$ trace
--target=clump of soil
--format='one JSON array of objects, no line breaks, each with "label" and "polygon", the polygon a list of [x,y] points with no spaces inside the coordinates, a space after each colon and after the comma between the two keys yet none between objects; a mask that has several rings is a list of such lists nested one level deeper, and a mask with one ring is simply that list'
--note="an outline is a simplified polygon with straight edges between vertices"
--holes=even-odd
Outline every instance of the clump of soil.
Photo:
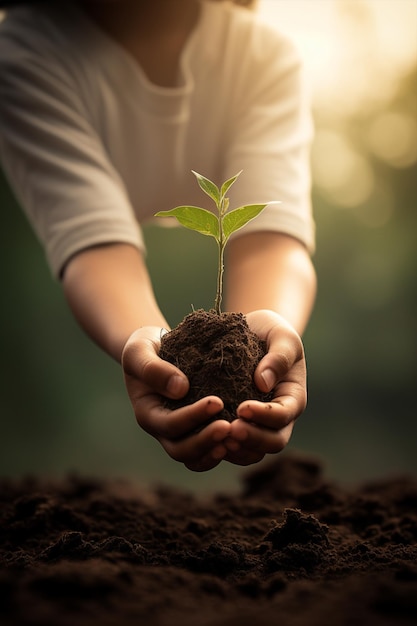
[{"label": "clump of soil", "polygon": [[53,482],[34,478],[0,480],[0,623],[4,626],[108,626],[197,626],[270,626],[277,623],[295,626],[348,626],[354,624],[372,626],[414,626],[417,613],[417,479],[409,477],[390,478],[347,489],[324,478],[321,463],[312,458],[285,453],[246,473],[239,493],[199,496],[166,486],[145,490],[125,481],[91,479],[73,476]]},{"label": "clump of soil", "polygon": [[178,400],[167,400],[166,405],[172,409],[190,404],[208,395],[217,395],[224,401],[224,409],[216,418],[232,421],[236,418],[236,409],[241,402],[252,399],[268,402],[273,398],[273,393],[262,393],[255,385],[253,377],[257,365],[266,352],[266,343],[250,330],[245,318],[241,313],[224,313],[218,314],[213,310],[209,311],[199,310],[190,314],[174,329],[162,337],[159,356],[175,365],[186,374],[190,383],[190,388],[186,396]]}]

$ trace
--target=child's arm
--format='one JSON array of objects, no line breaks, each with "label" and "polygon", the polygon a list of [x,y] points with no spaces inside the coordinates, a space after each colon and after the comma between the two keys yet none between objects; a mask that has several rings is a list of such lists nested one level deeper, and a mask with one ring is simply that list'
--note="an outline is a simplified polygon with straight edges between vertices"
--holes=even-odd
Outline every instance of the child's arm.
[{"label": "child's arm", "polygon": [[229,242],[226,261],[227,301],[227,309],[246,313],[260,309],[269,309],[283,316],[300,335],[304,332],[311,314],[316,294],[316,274],[309,254],[304,245],[295,238],[276,232],[268,232],[250,233],[245,235],[242,230],[242,234]]},{"label": "child's arm", "polygon": [[70,307],[79,323],[89,336],[106,352],[120,363],[123,348],[130,335],[139,327],[150,326],[167,327],[167,323],[156,302],[146,267],[141,252],[133,246],[119,243],[91,247],[79,253],[68,262],[63,274],[63,288]]},{"label": "child's arm", "polygon": [[305,407],[307,398],[305,357],[300,335],[307,324],[313,306],[316,289],[316,275],[308,253],[303,245],[294,238],[276,233],[254,233],[241,236],[230,242],[228,260],[228,309],[246,312],[249,325],[256,333],[267,341],[269,351],[258,367],[255,376],[256,384],[265,391],[275,388],[276,396],[273,402],[267,404],[249,400],[241,404],[238,410],[239,419],[232,423],[231,434],[226,443],[229,452],[225,458],[234,463],[245,465],[259,461],[265,454],[281,451],[289,441],[295,420]]},{"label": "child's arm", "polygon": [[210,469],[219,463],[226,453],[226,448],[221,443],[230,432],[230,424],[223,420],[217,420],[199,432],[194,432],[224,407],[222,401],[214,396],[203,399],[193,405],[173,411],[164,408],[160,395],[175,398],[182,397],[188,390],[188,378],[174,366],[157,357],[160,343],[161,329],[169,328],[156,302],[152,287],[142,255],[134,246],[123,244],[109,244],[88,249],[74,256],[67,265],[63,277],[64,292],[75,317],[89,336],[112,357],[122,363],[128,393],[139,425],[158,440],[171,457],[198,471]]}]

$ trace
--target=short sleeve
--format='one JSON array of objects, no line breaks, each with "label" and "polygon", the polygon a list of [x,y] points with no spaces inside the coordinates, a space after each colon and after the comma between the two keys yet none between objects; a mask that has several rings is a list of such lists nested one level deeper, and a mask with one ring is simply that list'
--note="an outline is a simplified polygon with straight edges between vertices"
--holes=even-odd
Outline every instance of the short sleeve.
[{"label": "short sleeve", "polygon": [[104,147],[93,125],[77,88],[76,78],[44,51],[33,51],[2,36],[0,40],[0,160],[16,196],[44,247],[53,274],[58,277],[69,258],[83,249],[99,244],[115,242],[130,243],[140,249],[144,248],[143,238],[123,183],[108,158]]},{"label": "short sleeve", "polygon": [[309,98],[302,66],[298,52],[292,42],[268,29],[259,28],[253,35],[247,46],[250,51],[240,64],[236,77],[234,103],[236,114],[232,123],[226,156],[226,174],[230,176],[242,169],[243,174],[231,192],[231,202],[236,206],[249,203],[270,202],[269,206],[254,220],[245,227],[244,231],[274,230],[288,234],[302,241],[312,254],[315,246],[315,233],[311,202],[310,151],[313,134],[313,126]]}]

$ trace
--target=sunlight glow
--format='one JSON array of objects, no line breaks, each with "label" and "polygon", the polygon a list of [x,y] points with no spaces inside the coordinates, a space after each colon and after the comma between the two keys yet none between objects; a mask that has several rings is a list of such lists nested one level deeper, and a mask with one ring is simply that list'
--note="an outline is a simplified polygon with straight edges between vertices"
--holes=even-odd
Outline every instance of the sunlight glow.
[{"label": "sunlight glow", "polygon": [[412,66],[417,57],[417,2],[413,0],[259,0],[258,11],[260,18],[293,37],[303,57],[311,83],[315,103],[322,108],[323,106],[339,110],[341,115],[352,113],[359,106],[364,107],[369,99],[371,105],[376,101],[383,101],[389,99],[399,80]]},{"label": "sunlight glow", "polygon": [[417,122],[410,112],[390,110],[391,102],[403,80],[415,66],[417,58],[417,0],[260,0],[258,7],[260,18],[287,34],[295,41],[303,59],[310,85],[316,124],[316,134],[312,154],[313,180],[320,192],[335,207],[350,208],[364,225],[374,228],[385,225],[393,217],[394,203],[390,190],[379,177],[377,184],[372,156],[392,167],[405,168],[417,162]]},{"label": "sunlight glow", "polygon": [[347,208],[356,206],[366,201],[370,196],[374,188],[374,178],[372,170],[363,156],[358,153],[343,134],[330,130],[318,130],[313,149],[313,174],[316,184],[324,190],[332,198],[337,198],[338,206]]}]

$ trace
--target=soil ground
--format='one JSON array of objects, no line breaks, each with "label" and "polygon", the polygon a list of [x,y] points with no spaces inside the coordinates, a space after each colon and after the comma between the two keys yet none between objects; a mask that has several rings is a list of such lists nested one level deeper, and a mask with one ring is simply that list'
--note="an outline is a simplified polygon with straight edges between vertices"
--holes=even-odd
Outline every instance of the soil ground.
[{"label": "soil ground", "polygon": [[239,493],[214,493],[203,497],[167,486],[144,489],[123,480],[111,481],[72,476],[52,482],[34,478],[0,480],[0,623],[5,626],[140,626],[244,626],[282,624],[286,626],[415,626],[417,613],[417,479],[410,477],[394,477],[348,489],[327,479],[318,460],[286,452],[244,472]]}]

